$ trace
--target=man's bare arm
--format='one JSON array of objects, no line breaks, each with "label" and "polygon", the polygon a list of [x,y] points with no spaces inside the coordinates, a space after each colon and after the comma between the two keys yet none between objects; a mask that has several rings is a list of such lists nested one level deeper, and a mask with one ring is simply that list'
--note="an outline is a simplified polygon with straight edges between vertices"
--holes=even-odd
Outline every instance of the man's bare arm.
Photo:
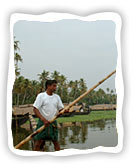
[{"label": "man's bare arm", "polygon": [[45,123],[43,124],[47,126],[49,123],[49,121],[44,118],[40,113],[38,109],[34,107],[33,112],[34,110],[35,115],[39,118]]}]

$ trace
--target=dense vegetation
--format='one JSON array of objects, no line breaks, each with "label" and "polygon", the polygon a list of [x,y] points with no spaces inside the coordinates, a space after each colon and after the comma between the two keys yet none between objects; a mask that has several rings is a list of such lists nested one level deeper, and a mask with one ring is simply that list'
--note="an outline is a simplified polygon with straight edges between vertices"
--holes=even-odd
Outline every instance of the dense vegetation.
[{"label": "dense vegetation", "polygon": [[[18,62],[23,62],[23,61],[19,53],[19,41],[16,41],[14,37],[14,50],[15,70],[15,74],[16,76],[14,84],[12,93],[13,95],[13,105],[29,104],[33,103],[37,95],[38,94],[44,90],[45,83],[47,79],[54,79],[58,81],[57,89],[56,93],[60,96],[64,104],[65,103],[69,103],[76,99],[78,97],[87,90],[87,87],[84,79],[80,77],[80,80],[74,80],[68,81],[68,79],[63,75],[59,72],[55,70],[55,71],[50,73],[49,71],[44,70],[40,73],[38,74],[39,80],[31,80],[27,78],[26,78],[20,74],[20,70],[18,67]],[[87,104],[85,105],[102,104],[115,104],[116,102],[116,95],[112,89],[111,91],[108,87],[107,89],[107,93],[102,89],[100,87],[97,91],[93,91],[83,99],[79,102],[83,102]]]}]

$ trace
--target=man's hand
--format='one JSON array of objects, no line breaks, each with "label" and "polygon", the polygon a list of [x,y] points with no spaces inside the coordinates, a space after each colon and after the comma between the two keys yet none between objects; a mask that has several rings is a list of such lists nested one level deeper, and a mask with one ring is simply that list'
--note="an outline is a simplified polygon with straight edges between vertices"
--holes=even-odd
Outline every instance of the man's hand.
[{"label": "man's hand", "polygon": [[42,120],[45,126],[49,126],[49,124],[50,122],[43,117],[40,113],[39,110],[34,107],[34,112],[36,116]]},{"label": "man's hand", "polygon": [[64,113],[68,113],[69,111],[69,109],[68,109],[64,111]]},{"label": "man's hand", "polygon": [[50,122],[47,120],[43,120],[43,122],[46,127],[49,126]]}]

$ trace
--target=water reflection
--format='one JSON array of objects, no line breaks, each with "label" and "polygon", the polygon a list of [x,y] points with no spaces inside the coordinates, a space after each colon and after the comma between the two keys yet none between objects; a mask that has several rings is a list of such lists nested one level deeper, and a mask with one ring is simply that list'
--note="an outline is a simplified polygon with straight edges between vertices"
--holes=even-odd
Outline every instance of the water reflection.
[{"label": "water reflection", "polygon": [[[72,123],[68,125],[67,123],[60,124],[59,133],[59,140],[61,148],[62,149],[72,148],[81,149],[90,149],[98,146],[113,147],[117,145],[118,141],[118,137],[116,127],[116,120],[114,119],[110,120],[104,120],[96,121],[91,123],[91,122]],[[29,133],[31,133],[26,130],[19,129],[19,130],[16,135],[15,132],[13,132],[14,144],[18,143],[20,141],[25,138],[24,133],[25,135]],[[54,151],[53,144],[50,142],[52,141],[47,141],[45,147],[45,151]],[[28,143],[27,146],[25,145],[25,150],[30,150],[30,147]],[[24,148],[24,147],[22,148],[23,150]]]},{"label": "water reflection", "polygon": [[[17,129],[13,128],[12,130],[13,142],[14,147],[16,145],[29,135],[30,135],[31,131],[29,131],[24,128],[19,128]],[[20,149],[23,150],[32,150],[32,144],[31,146],[32,143],[31,142],[27,142],[27,143],[23,145]]]}]

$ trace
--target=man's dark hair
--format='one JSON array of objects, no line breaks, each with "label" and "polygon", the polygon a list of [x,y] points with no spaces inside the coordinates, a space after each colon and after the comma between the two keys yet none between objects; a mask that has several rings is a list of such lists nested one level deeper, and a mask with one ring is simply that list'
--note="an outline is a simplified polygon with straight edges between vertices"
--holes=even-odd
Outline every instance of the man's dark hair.
[{"label": "man's dark hair", "polygon": [[57,85],[57,81],[55,80],[47,80],[45,84],[45,90],[46,90],[48,85],[51,85],[56,83]]}]

